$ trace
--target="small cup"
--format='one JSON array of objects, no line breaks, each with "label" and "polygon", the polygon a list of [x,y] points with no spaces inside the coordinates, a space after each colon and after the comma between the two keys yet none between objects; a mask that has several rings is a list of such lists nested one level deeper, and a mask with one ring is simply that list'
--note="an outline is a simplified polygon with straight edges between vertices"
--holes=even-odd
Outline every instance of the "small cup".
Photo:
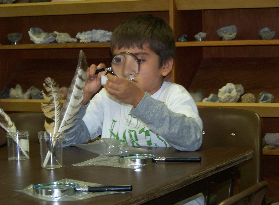
[{"label": "small cup", "polygon": [[24,130],[19,130],[15,132],[9,132],[6,134],[7,138],[8,152],[8,160],[25,160],[29,159],[29,135],[28,131]]},{"label": "small cup", "polygon": [[63,163],[63,149],[62,145],[65,138],[63,135],[55,136],[45,131],[40,131],[42,132],[38,132],[38,136],[40,144],[41,165],[44,168],[49,169],[53,169],[62,167]]}]

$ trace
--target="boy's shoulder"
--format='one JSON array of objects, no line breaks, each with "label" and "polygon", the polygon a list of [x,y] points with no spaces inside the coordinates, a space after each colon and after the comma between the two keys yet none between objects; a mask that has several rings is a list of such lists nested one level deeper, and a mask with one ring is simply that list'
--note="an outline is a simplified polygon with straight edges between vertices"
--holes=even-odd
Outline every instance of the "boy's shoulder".
[{"label": "boy's shoulder", "polygon": [[163,83],[160,89],[154,94],[151,96],[153,97],[157,99],[158,99],[164,96],[164,99],[167,96],[177,96],[186,95],[186,96],[190,95],[188,91],[181,85],[175,83],[169,82],[163,82]]},{"label": "boy's shoulder", "polygon": [[161,89],[166,91],[175,92],[183,92],[188,93],[188,91],[181,85],[175,83],[169,82],[164,82],[162,85]]}]

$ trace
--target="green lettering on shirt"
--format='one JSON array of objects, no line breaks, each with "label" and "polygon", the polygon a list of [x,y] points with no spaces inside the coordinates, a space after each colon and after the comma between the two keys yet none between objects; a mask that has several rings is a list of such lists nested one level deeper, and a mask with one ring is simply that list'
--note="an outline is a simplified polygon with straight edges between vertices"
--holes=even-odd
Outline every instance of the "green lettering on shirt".
[{"label": "green lettering on shirt", "polygon": [[[153,146],[158,147],[158,145],[156,142],[152,142],[152,139],[150,133],[151,131],[145,127],[141,128],[137,134],[137,130],[127,129],[129,130],[124,130],[122,135],[122,139],[119,138],[119,134],[118,132],[114,133],[113,131],[117,122],[116,120],[112,120],[111,128],[109,129],[110,133],[110,137],[128,144],[126,133],[128,132],[129,136],[129,140],[132,146],[141,146],[138,141],[138,134],[140,134],[144,133],[146,144],[148,146]],[[132,118],[136,119],[137,121],[135,128],[139,128],[140,126],[140,121],[129,114],[129,120],[125,121],[129,124],[126,125],[130,125],[132,120]],[[169,147],[169,146],[165,140],[158,135],[156,133],[156,138],[160,141],[164,143],[165,147]]]},{"label": "green lettering on shirt", "polygon": [[117,132],[116,135],[113,131],[114,128],[117,121],[113,120],[112,119],[111,129],[109,129],[110,133],[110,138],[113,138],[117,140],[120,140]]},{"label": "green lettering on shirt", "polygon": [[157,139],[158,139],[164,143],[166,148],[167,146],[168,148],[168,145],[165,140],[160,137],[160,136],[156,134]]},{"label": "green lettering on shirt", "polygon": [[145,130],[145,127],[143,127],[140,131],[139,129],[139,134],[143,133],[144,131],[145,135],[146,142],[148,146],[152,146],[152,142],[151,137],[149,130]]},{"label": "green lettering on shirt", "polygon": [[130,141],[133,147],[134,146],[140,146],[139,142],[138,144],[138,139],[137,134],[135,130],[128,130]]}]

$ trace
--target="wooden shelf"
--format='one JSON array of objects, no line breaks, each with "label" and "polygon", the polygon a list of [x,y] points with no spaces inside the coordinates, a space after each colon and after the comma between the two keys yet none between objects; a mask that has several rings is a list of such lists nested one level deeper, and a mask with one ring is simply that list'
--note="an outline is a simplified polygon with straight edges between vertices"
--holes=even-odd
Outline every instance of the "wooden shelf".
[{"label": "wooden shelf", "polygon": [[279,155],[279,146],[275,146],[275,149],[269,149],[271,150],[263,148],[263,155]]},{"label": "wooden shelf", "polygon": [[198,107],[198,108],[205,107],[227,107],[232,108],[249,110],[257,113],[262,117],[279,117],[279,103],[208,103],[198,102],[196,103]]},{"label": "wooden shelf", "polygon": [[273,40],[241,40],[223,41],[202,41],[176,42],[176,47],[199,47],[216,46],[256,46],[260,46],[275,45],[279,45],[279,40],[275,39]]},{"label": "wooden shelf", "polygon": [[69,43],[65,44],[51,43],[49,44],[28,44],[10,45],[0,45],[0,50],[24,50],[29,49],[27,50],[38,49],[59,49],[84,48],[109,48],[111,44],[107,43]]},{"label": "wooden shelf", "polygon": [[[0,99],[0,107],[6,112],[42,112],[41,107],[41,103],[48,103],[48,101],[42,100],[36,100],[18,99]],[[60,100],[61,104],[65,101]]]},{"label": "wooden shelf", "polygon": [[[4,4],[0,5],[0,17],[32,16],[53,15],[83,14],[96,13],[108,13],[129,12],[152,11],[167,11],[169,8],[169,1],[167,0],[96,0],[86,0],[84,1],[77,1],[55,2],[27,3],[22,3],[8,4]],[[207,1],[205,4],[204,0],[175,0],[177,10],[193,10],[216,9],[225,9],[248,8],[264,8],[279,7],[279,2],[276,0],[245,0],[247,1],[237,0],[233,1],[227,0],[223,0]]]},{"label": "wooden shelf", "polygon": [[[198,108],[205,107],[228,107],[232,108],[250,110],[256,112],[262,117],[279,117],[279,103],[204,103],[198,102],[196,103],[198,107]],[[22,99],[0,99],[0,105],[5,111],[12,112],[42,112],[41,109],[41,103],[45,103],[48,101],[42,100],[34,100],[28,99],[30,100]],[[62,104],[65,101],[61,101]]]},{"label": "wooden shelf", "polygon": [[81,14],[102,13],[110,13],[129,12],[152,11],[168,11],[168,0],[101,0],[90,0],[88,1],[77,1],[55,2],[29,3],[4,4],[0,5],[0,17],[6,17],[29,16],[57,15]]},{"label": "wooden shelf", "polygon": [[[279,45],[279,40],[275,39],[276,40],[244,40],[222,41],[195,41],[189,42],[176,42],[176,47],[196,47],[227,46],[262,46]],[[107,43],[71,43],[61,44],[55,43],[51,43],[49,44],[30,44],[8,45],[0,45],[0,50],[6,50],[39,49],[61,49],[80,48],[109,48],[111,44]]]},{"label": "wooden shelf", "polygon": [[258,8],[275,7],[279,7],[279,2],[276,0],[244,0],[246,1],[240,0],[236,0],[232,1],[228,0],[222,0],[206,1],[206,4],[204,0],[175,0],[177,10],[195,10],[216,9],[226,9],[247,8]]}]

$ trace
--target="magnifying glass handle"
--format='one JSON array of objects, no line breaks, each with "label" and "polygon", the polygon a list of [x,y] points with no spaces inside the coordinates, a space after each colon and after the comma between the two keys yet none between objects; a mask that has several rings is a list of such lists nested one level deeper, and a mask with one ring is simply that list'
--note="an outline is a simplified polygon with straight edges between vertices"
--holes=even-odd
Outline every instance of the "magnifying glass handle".
[{"label": "magnifying glass handle", "polygon": [[132,191],[132,185],[120,185],[118,186],[108,186],[92,187],[88,187],[88,191],[91,192],[98,192],[113,191],[120,191],[118,192],[127,191]]},{"label": "magnifying glass handle", "polygon": [[184,158],[170,157],[163,157],[161,158],[155,159],[153,160],[158,161],[173,162],[199,162],[201,161],[201,157],[188,157]]},{"label": "magnifying glass handle", "polygon": [[96,70],[95,75],[96,75],[101,72],[104,71],[106,71],[106,68],[101,68],[103,69]]},{"label": "magnifying glass handle", "polygon": [[104,68],[97,70],[96,69],[95,75],[96,75],[101,72],[105,71],[114,75],[116,74],[114,73],[113,72],[111,67],[107,67],[109,68]]}]

